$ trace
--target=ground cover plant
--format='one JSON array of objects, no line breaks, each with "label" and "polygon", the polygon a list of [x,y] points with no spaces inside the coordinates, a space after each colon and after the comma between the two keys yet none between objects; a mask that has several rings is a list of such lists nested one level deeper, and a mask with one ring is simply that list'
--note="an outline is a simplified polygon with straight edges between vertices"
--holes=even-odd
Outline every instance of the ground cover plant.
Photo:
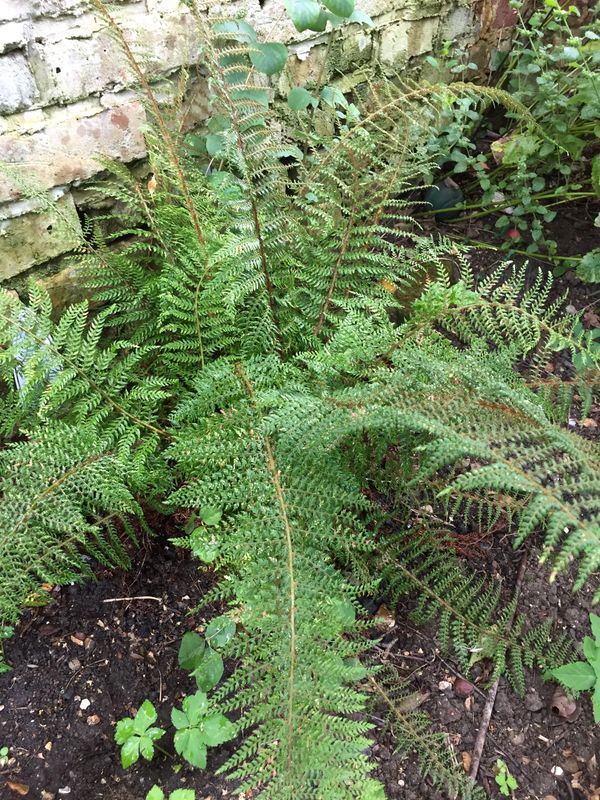
[{"label": "ground cover plant", "polygon": [[[199,688],[173,710],[176,752],[201,769],[210,745],[238,737],[224,770],[239,790],[254,789],[264,798],[384,798],[369,755],[373,727],[365,708],[373,698],[388,709],[400,746],[418,749],[423,771],[458,797],[482,797],[484,791],[445,761],[423,715],[402,701],[411,690],[398,675],[380,670],[373,658],[372,619],[363,611],[365,595],[417,596],[415,619],[437,619],[442,645],[453,649],[466,670],[483,658],[492,664],[491,683],[503,675],[522,693],[525,668],[555,669],[573,653],[550,619],[534,625],[518,609],[518,593],[506,604],[494,580],[475,580],[449,546],[451,520],[463,515],[489,530],[503,514],[517,547],[534,537],[554,576],[578,560],[577,590],[600,566],[600,487],[597,449],[564,427],[565,411],[574,400],[589,408],[600,352],[597,338],[550,298],[551,280],[507,264],[482,280],[473,275],[459,245],[392,228],[410,203],[405,196],[432,166],[421,144],[437,109],[444,110],[444,85],[402,85],[373,78],[351,102],[326,88],[292,87],[283,116],[264,77],[285,68],[284,45],[260,41],[244,20],[206,20],[197,13],[212,95],[205,149],[179,132],[176,114],[166,116],[137,66],[148,112],[151,178],[140,183],[115,163],[112,193],[123,204],[127,239],[114,251],[99,229],[91,229],[81,253],[98,306],[74,305],[55,321],[45,291],[33,285],[27,307],[7,291],[0,295],[1,432],[6,445],[0,454],[0,625],[7,638],[26,604],[43,600],[42,583],[61,584],[91,576],[88,554],[101,564],[127,566],[131,542],[153,517],[185,519],[175,542],[215,569],[221,580],[208,598],[227,610],[203,635],[188,633],[181,644],[180,666],[192,672]],[[152,756],[162,737],[153,705],[140,696],[136,715],[119,723],[116,734],[124,766]],[[311,27],[355,13],[350,3],[289,4],[295,25]],[[451,93],[501,102],[528,119],[525,107],[500,91],[455,83]],[[553,354],[565,351],[578,369],[571,380],[546,380],[542,369]],[[334,135],[320,136],[312,125],[314,105],[331,116]],[[107,8],[97,7],[137,68],[133,55]],[[224,656],[234,667],[222,682]]]},{"label": "ground cover plant", "polygon": [[[528,109],[540,126],[537,130],[532,128],[520,113],[509,110],[499,117],[493,107],[460,97],[451,102],[444,124],[435,132],[434,146],[441,146],[440,164],[461,183],[462,189],[453,205],[457,206],[456,217],[464,207],[463,220],[484,221],[492,233],[492,241],[499,242],[505,250],[538,256],[554,266],[556,275],[572,269],[582,281],[598,282],[598,248],[576,256],[560,252],[548,226],[563,210],[564,204],[578,200],[593,200],[600,196],[600,155],[597,151],[600,116],[600,86],[598,67],[600,61],[598,7],[592,8],[588,20],[582,21],[578,6],[550,0],[535,4],[512,0],[510,4],[517,16],[517,28],[509,53],[499,52],[493,65],[492,80],[499,88],[505,88]],[[430,63],[462,78],[477,68],[464,53],[453,52],[448,43],[443,56],[429,58]]]}]

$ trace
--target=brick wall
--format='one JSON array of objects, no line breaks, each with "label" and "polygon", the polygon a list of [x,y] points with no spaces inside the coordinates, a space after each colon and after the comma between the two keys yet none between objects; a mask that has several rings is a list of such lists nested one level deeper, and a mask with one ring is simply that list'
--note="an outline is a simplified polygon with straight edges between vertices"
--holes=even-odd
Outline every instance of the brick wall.
[{"label": "brick wall", "polygon": [[[146,114],[135,93],[131,71],[119,48],[87,0],[0,0],[0,160],[19,168],[58,201],[54,210],[42,209],[35,200],[23,200],[15,186],[0,171],[0,280],[11,286],[34,268],[54,286],[72,283],[72,272],[62,270],[61,257],[75,247],[80,229],[80,215],[90,201],[80,187],[102,170],[97,160],[101,154],[127,163],[142,160],[146,153],[142,130]],[[478,40],[482,21],[489,16],[490,0],[473,5],[460,0],[358,0],[357,5],[373,17],[374,28],[348,24],[332,51],[332,60],[345,72],[344,85],[349,87],[357,70],[376,60],[389,70],[400,68],[432,51],[437,40],[452,39],[468,45]],[[144,70],[166,97],[181,65],[198,63],[199,38],[188,9],[175,0],[121,0],[114,13],[134,51],[144,58]],[[291,72],[300,84],[319,73],[327,36],[296,33],[279,0],[247,0],[248,19],[268,38],[288,42],[292,51]],[[188,125],[200,123],[207,112],[205,83],[200,68],[195,73],[186,103]],[[211,11],[239,11],[247,4],[225,1],[220,6],[210,3]],[[491,2],[495,14],[505,0]]]}]

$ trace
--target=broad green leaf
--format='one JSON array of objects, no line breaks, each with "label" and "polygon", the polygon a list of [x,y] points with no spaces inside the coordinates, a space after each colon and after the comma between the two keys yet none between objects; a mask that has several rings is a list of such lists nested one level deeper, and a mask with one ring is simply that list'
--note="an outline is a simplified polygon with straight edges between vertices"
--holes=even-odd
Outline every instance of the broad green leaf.
[{"label": "broad green leaf", "polygon": [[592,666],[586,662],[574,662],[562,666],[556,669],[551,670],[550,674],[558,680],[563,685],[575,691],[583,691],[591,689],[594,685],[596,681],[596,675]]},{"label": "broad green leaf", "polygon": [[258,71],[269,76],[279,72],[284,68],[287,61],[288,53],[287,48],[284,44],[278,43],[254,43],[251,47],[249,53],[252,64]]},{"label": "broad green leaf", "polygon": [[302,87],[295,87],[288,93],[288,106],[293,110],[297,111],[306,109],[310,105],[316,107],[318,100],[311,95],[307,90]]},{"label": "broad green leaf", "polygon": [[231,739],[235,736],[235,727],[231,721],[221,714],[215,714],[206,718],[203,727],[203,739],[208,746],[216,746],[225,742]]},{"label": "broad green leaf", "polygon": [[594,640],[595,639],[596,643],[600,644],[600,617],[594,613],[592,611],[589,615],[591,629]]},{"label": "broad green leaf", "polygon": [[223,149],[225,145],[225,141],[224,137],[220,134],[215,134],[211,133],[206,136],[206,149],[209,156],[213,157],[218,155]]},{"label": "broad green leaf", "polygon": [[589,662],[593,664],[595,662],[598,655],[598,649],[595,641],[591,637],[585,636],[583,642],[583,651],[586,658]]},{"label": "broad green leaf", "polygon": [[152,760],[154,753],[154,748],[152,739],[148,736],[142,736],[139,740],[139,747],[141,755],[147,760],[150,761]]},{"label": "broad green leaf", "polygon": [[174,738],[174,743],[176,752],[188,761],[192,766],[203,769],[206,768],[206,760],[207,750],[203,740],[201,732],[198,728],[191,727],[176,731]]},{"label": "broad green leaf", "polygon": [[332,107],[339,105],[344,108],[348,108],[348,102],[342,92],[338,88],[327,85],[321,91],[320,97],[325,103]]},{"label": "broad green leaf", "polygon": [[213,647],[223,647],[235,636],[236,626],[232,619],[226,615],[222,615],[212,620],[205,631],[205,637],[208,644]]},{"label": "broad green leaf", "polygon": [[178,660],[179,665],[184,669],[188,671],[193,671],[201,661],[206,647],[204,639],[197,632],[188,632],[183,636],[179,651]]},{"label": "broad green leaf", "polygon": [[321,8],[319,3],[315,0],[285,0],[285,7],[296,29],[300,32],[310,29],[317,30],[314,26],[319,24],[319,19],[321,15]]},{"label": "broad green leaf", "polygon": [[205,528],[199,527],[194,530],[190,536],[190,545],[193,554],[202,561],[206,563],[210,563],[217,557],[219,550],[219,546],[217,541],[213,534],[209,533]]},{"label": "broad green leaf", "polygon": [[127,718],[118,720],[115,731],[115,740],[117,744],[122,745],[134,734],[134,720],[131,718]]},{"label": "broad green leaf", "polygon": [[164,800],[164,793],[160,787],[155,784],[150,790],[146,796],[146,800]]},{"label": "broad green leaf", "polygon": [[200,512],[200,516],[205,525],[213,526],[219,524],[222,517],[222,513],[220,510],[213,507],[203,507]]},{"label": "broad green leaf", "polygon": [[348,21],[360,24],[364,24],[370,27],[374,26],[373,20],[371,18],[366,12],[360,9],[355,8],[350,16]]},{"label": "broad green leaf", "polygon": [[275,154],[277,158],[285,158],[287,157],[294,158],[298,161],[302,161],[304,158],[304,153],[297,147],[292,145],[290,146],[276,151]]},{"label": "broad green leaf", "polygon": [[189,727],[190,722],[186,713],[179,709],[173,707],[171,711],[171,720],[174,727],[178,729]]},{"label": "broad green leaf", "polygon": [[596,684],[596,688],[592,695],[592,705],[594,720],[597,724],[600,724],[600,684]]},{"label": "broad green leaf", "polygon": [[194,790],[190,789],[177,789],[170,794],[169,800],[195,800],[196,795]]},{"label": "broad green leaf", "polygon": [[208,701],[206,695],[202,692],[196,692],[195,694],[187,696],[183,702],[183,708],[191,727],[197,726],[200,720],[204,715],[208,708]]},{"label": "broad green leaf", "polygon": [[220,655],[215,651],[207,648],[206,652],[201,661],[192,673],[196,681],[198,688],[207,693],[211,689],[218,683],[222,676],[224,669],[223,661]]},{"label": "broad green leaf", "polygon": [[600,248],[596,248],[596,249],[589,251],[578,263],[576,272],[578,277],[584,282],[593,283],[600,283]]},{"label": "broad green leaf", "polygon": [[153,705],[149,700],[145,700],[139,709],[134,719],[134,731],[139,734],[144,733],[148,727],[156,721],[157,717],[156,711]]},{"label": "broad green leaf", "polygon": [[208,130],[212,133],[218,133],[227,130],[231,128],[231,119],[226,116],[222,114],[215,114],[208,120],[207,125]]},{"label": "broad green leaf", "polygon": [[323,0],[323,3],[329,11],[340,17],[346,18],[351,16],[354,10],[354,0]]},{"label": "broad green leaf", "polygon": [[139,756],[140,738],[136,736],[131,736],[124,744],[121,750],[121,763],[123,768],[126,769],[139,760]]},{"label": "broad green leaf", "polygon": [[146,731],[146,735],[153,741],[155,741],[159,739],[165,734],[164,730],[158,727],[151,727]]}]

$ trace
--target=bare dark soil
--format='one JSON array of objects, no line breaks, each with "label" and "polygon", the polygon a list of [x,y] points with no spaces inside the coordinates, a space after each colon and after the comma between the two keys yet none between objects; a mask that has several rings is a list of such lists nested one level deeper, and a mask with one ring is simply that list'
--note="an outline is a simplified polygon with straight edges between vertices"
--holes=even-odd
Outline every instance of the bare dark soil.
[{"label": "bare dark soil", "polygon": [[[10,746],[10,765],[0,769],[0,799],[15,800],[22,796],[36,800],[142,800],[155,781],[165,789],[196,788],[198,798],[217,800],[232,791],[214,772],[227,756],[226,747],[209,754],[209,768],[206,772],[184,768],[175,775],[174,762],[159,754],[151,763],[143,762],[126,771],[121,768],[113,737],[116,720],[133,714],[147,697],[158,710],[160,723],[169,728],[170,708],[195,688],[177,663],[179,643],[186,630],[203,627],[204,615],[187,615],[214,581],[182,552],[158,542],[141,552],[130,572],[113,575],[99,572],[98,581],[54,590],[54,603],[28,613],[15,638],[9,642],[6,655],[14,670],[0,677],[0,746]],[[168,734],[159,743],[173,752]]]}]

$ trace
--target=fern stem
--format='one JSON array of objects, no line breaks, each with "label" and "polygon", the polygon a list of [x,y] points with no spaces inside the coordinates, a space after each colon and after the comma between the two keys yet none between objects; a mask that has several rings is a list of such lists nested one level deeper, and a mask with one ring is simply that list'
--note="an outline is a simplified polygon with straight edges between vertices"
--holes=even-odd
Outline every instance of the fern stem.
[{"label": "fern stem", "polygon": [[[288,771],[291,777],[293,762],[294,713],[295,691],[295,666],[297,657],[296,628],[296,605],[295,582],[294,547],[291,526],[287,512],[287,505],[281,480],[281,474],[278,468],[269,437],[265,436],[263,440],[263,447],[285,535],[289,589],[289,612],[288,616],[290,633],[289,642],[288,708],[287,713],[287,761]],[[241,364],[237,363],[235,369],[254,407],[256,407],[254,390]]]},{"label": "fern stem", "polygon": [[103,0],[93,0],[97,9],[117,38],[135,75],[144,91],[153,114],[163,137],[173,165],[176,171],[180,185],[190,217],[192,221],[197,239],[201,246],[205,248],[205,240],[193,202],[188,184],[184,174],[174,141],[158,105],[149,83],[138,63],[121,29],[109,12]]}]

